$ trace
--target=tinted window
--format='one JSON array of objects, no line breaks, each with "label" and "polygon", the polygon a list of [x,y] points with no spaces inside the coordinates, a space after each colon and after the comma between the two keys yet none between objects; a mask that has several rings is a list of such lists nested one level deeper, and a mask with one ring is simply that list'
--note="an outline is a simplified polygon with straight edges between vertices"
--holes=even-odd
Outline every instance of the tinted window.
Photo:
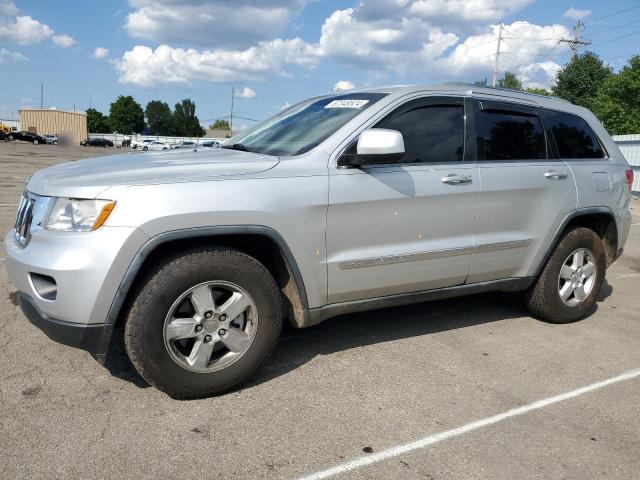
[{"label": "tinted window", "polygon": [[478,109],[476,117],[477,151],[479,160],[509,160],[532,159],[546,159],[546,147],[544,133],[540,121],[537,116],[524,114],[519,112],[513,112],[493,110],[482,110]]},{"label": "tinted window", "polygon": [[594,132],[583,119],[575,115],[553,111],[547,111],[547,119],[555,140],[559,153],[560,158],[603,158],[605,155],[600,143]]},{"label": "tinted window", "polygon": [[398,163],[461,161],[463,156],[464,134],[464,109],[462,105],[431,105],[429,106],[403,107],[377,124],[375,128],[383,128],[396,130],[402,133],[405,147],[405,155]]}]

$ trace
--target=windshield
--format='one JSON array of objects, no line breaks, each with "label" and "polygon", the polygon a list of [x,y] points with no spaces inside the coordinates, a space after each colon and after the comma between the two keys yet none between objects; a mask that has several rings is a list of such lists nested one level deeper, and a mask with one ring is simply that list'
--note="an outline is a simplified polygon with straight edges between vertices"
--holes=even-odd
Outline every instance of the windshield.
[{"label": "windshield", "polygon": [[320,99],[312,99],[298,104],[274,116],[253,128],[230,139],[222,148],[235,149],[270,155],[283,156],[294,156],[307,152],[319,144],[360,113],[387,95],[383,93],[350,93],[327,97]]}]

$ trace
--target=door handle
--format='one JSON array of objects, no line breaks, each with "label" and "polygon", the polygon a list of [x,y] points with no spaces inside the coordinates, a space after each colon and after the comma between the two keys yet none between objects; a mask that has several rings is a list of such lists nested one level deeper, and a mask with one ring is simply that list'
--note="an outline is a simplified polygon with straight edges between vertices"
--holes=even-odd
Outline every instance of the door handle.
[{"label": "door handle", "polygon": [[448,184],[462,184],[471,183],[473,178],[469,175],[450,174],[440,180],[443,181],[441,182]]},{"label": "door handle", "polygon": [[568,174],[564,171],[549,171],[544,174],[545,178],[550,179],[566,179]]}]

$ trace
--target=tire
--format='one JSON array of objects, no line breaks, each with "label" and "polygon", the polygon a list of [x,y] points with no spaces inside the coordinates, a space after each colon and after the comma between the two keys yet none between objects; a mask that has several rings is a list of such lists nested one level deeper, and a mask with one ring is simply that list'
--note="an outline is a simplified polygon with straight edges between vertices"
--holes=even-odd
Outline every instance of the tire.
[{"label": "tire", "polygon": [[148,151],[148,147],[146,146],[145,146],[141,149],[144,151]]},{"label": "tire", "polygon": [[7,137],[8,141],[13,141],[14,139],[13,135],[10,135]]},{"label": "tire", "polygon": [[38,145],[39,143],[40,142],[36,139],[34,139],[33,142],[34,145]]},{"label": "tire", "polygon": [[[593,313],[596,307],[596,298],[604,280],[606,269],[606,256],[601,238],[593,231],[587,228],[578,227],[570,230],[562,237],[532,288],[527,292],[526,299],[527,306],[531,314],[538,319],[551,323],[561,324],[574,322],[583,319]],[[561,296],[561,291],[570,291],[573,284],[571,280],[563,280],[570,276],[563,273],[561,278],[561,270],[565,264],[569,268],[568,273],[573,270],[572,256],[578,254],[581,250],[585,259],[591,258],[590,262],[596,267],[591,280],[583,280],[584,288],[582,292],[586,293],[588,285],[588,293],[584,299],[580,299],[576,293],[572,293],[564,302]],[[568,289],[564,289],[565,282],[570,282]],[[573,272],[578,279],[580,272]]]},{"label": "tire", "polygon": [[57,141],[53,141],[53,144],[56,145],[60,142]]},{"label": "tire", "polygon": [[[276,345],[282,326],[282,298],[274,279],[263,265],[253,258],[236,250],[223,248],[201,248],[181,252],[156,266],[138,287],[125,320],[124,337],[126,350],[135,368],[146,381],[174,398],[201,398],[223,393],[237,386],[249,377],[264,361]],[[216,370],[192,371],[188,366],[181,364],[165,335],[167,324],[173,320],[181,297],[192,288],[201,288],[206,282],[226,282],[240,287],[252,302],[252,306],[243,315],[250,311],[255,317],[253,337],[244,353],[236,354],[217,343],[226,356],[216,360],[216,352],[209,354],[205,369],[216,368],[217,362],[229,357],[235,358],[232,363]],[[200,317],[205,329],[199,335],[210,333],[215,336],[217,342],[221,342],[220,330],[213,332],[205,322],[204,317]],[[192,354],[195,343],[183,356]],[[221,305],[215,306],[217,312]]]}]

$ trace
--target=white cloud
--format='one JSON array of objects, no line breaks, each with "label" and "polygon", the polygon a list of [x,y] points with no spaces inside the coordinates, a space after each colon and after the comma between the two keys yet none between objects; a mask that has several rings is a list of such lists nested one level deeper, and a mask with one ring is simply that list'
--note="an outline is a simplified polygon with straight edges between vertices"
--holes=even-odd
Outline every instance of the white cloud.
[{"label": "white cloud", "polygon": [[335,92],[354,89],[356,88],[354,84],[350,81],[346,80],[340,80],[333,85],[332,91]]},{"label": "white cloud", "polygon": [[17,16],[19,12],[19,10],[16,6],[13,1],[9,0],[0,0],[0,15],[13,16]]},{"label": "white cloud", "polygon": [[57,35],[53,36],[52,40],[56,45],[61,47],[63,48],[67,48],[73,46],[76,42],[71,36],[64,34],[61,35]]},{"label": "white cloud", "polygon": [[290,107],[291,105],[292,104],[288,101],[285,101],[285,103],[277,108],[280,111],[284,110]]},{"label": "white cloud", "polygon": [[202,50],[174,48],[167,45],[161,45],[154,50],[146,46],[137,46],[123,54],[122,58],[115,64],[120,73],[119,80],[123,83],[130,83],[142,86],[149,86],[161,83],[188,83],[198,80],[205,80],[215,82],[225,82],[241,80],[261,80],[270,75],[286,75],[285,65],[292,65],[314,67],[318,61],[316,48],[298,38],[287,40],[276,39],[269,42],[260,42],[257,46],[242,50]]},{"label": "white cloud", "polygon": [[49,26],[27,15],[20,15],[20,11],[12,0],[0,0],[0,41],[4,41],[21,45],[28,45],[37,44],[47,39],[51,38],[56,45],[66,48],[76,44],[75,40],[71,36],[64,34],[56,35],[53,29]]},{"label": "white cloud", "polygon": [[6,19],[0,23],[0,40],[3,40],[21,45],[34,44],[38,43],[52,36],[55,32],[47,25],[43,24],[29,16],[18,16],[13,19]]},{"label": "white cloud", "polygon": [[248,87],[245,87],[237,93],[236,96],[242,98],[253,98],[256,96],[256,92],[252,89]]},{"label": "white cloud", "polygon": [[282,32],[291,18],[302,8],[305,0],[223,0],[215,2],[206,2],[202,0],[128,0],[135,10],[127,15],[124,28],[132,37],[152,40],[162,43],[185,45],[194,45],[202,47],[244,49],[260,41],[271,40]]},{"label": "white cloud", "polygon": [[409,8],[410,13],[432,20],[438,20],[449,24],[472,23],[482,21],[496,21],[520,10],[535,0],[511,0],[509,1],[499,0],[417,0],[412,2]]},{"label": "white cloud", "polygon": [[106,58],[109,54],[109,50],[107,48],[101,47],[96,47],[96,48],[93,53],[93,58],[98,59],[102,59]]},{"label": "white cloud", "polygon": [[525,65],[518,68],[518,77],[523,83],[524,87],[535,88],[540,88],[548,90],[552,87],[553,81],[561,67],[561,66],[552,61],[544,61],[546,62],[534,63],[529,65]]},{"label": "white cloud", "polygon": [[580,20],[588,16],[592,13],[592,11],[588,9],[582,10],[572,7],[568,9],[568,10],[564,12],[564,16],[568,18],[570,18],[574,20]]},{"label": "white cloud", "polygon": [[8,60],[17,61],[28,61],[28,58],[21,54],[21,53],[9,51],[3,48],[0,48],[0,63],[3,63]]},{"label": "white cloud", "polygon": [[[135,9],[128,17],[126,27],[131,35],[152,39],[214,46],[210,48],[183,48],[165,43],[155,48],[139,44],[114,62],[119,72],[120,82],[148,86],[164,83],[188,83],[198,81],[225,82],[258,81],[274,76],[290,75],[289,67],[314,68],[325,58],[355,69],[377,83],[405,78],[424,81],[451,80],[472,81],[490,76],[496,44],[498,21],[530,4],[533,0],[369,0],[354,7],[335,11],[324,20],[317,41],[273,38],[279,28],[260,23],[261,15],[275,15],[284,5],[295,11],[306,0],[219,0],[216,10],[203,0],[128,0]],[[557,39],[570,34],[566,27],[559,25],[542,26],[520,21],[505,26],[500,69],[514,71],[526,84],[547,85],[556,69],[555,56],[568,50],[566,44],[557,44]],[[234,6],[241,18],[231,15],[223,18],[219,14]],[[259,9],[247,16],[247,9]]]}]

